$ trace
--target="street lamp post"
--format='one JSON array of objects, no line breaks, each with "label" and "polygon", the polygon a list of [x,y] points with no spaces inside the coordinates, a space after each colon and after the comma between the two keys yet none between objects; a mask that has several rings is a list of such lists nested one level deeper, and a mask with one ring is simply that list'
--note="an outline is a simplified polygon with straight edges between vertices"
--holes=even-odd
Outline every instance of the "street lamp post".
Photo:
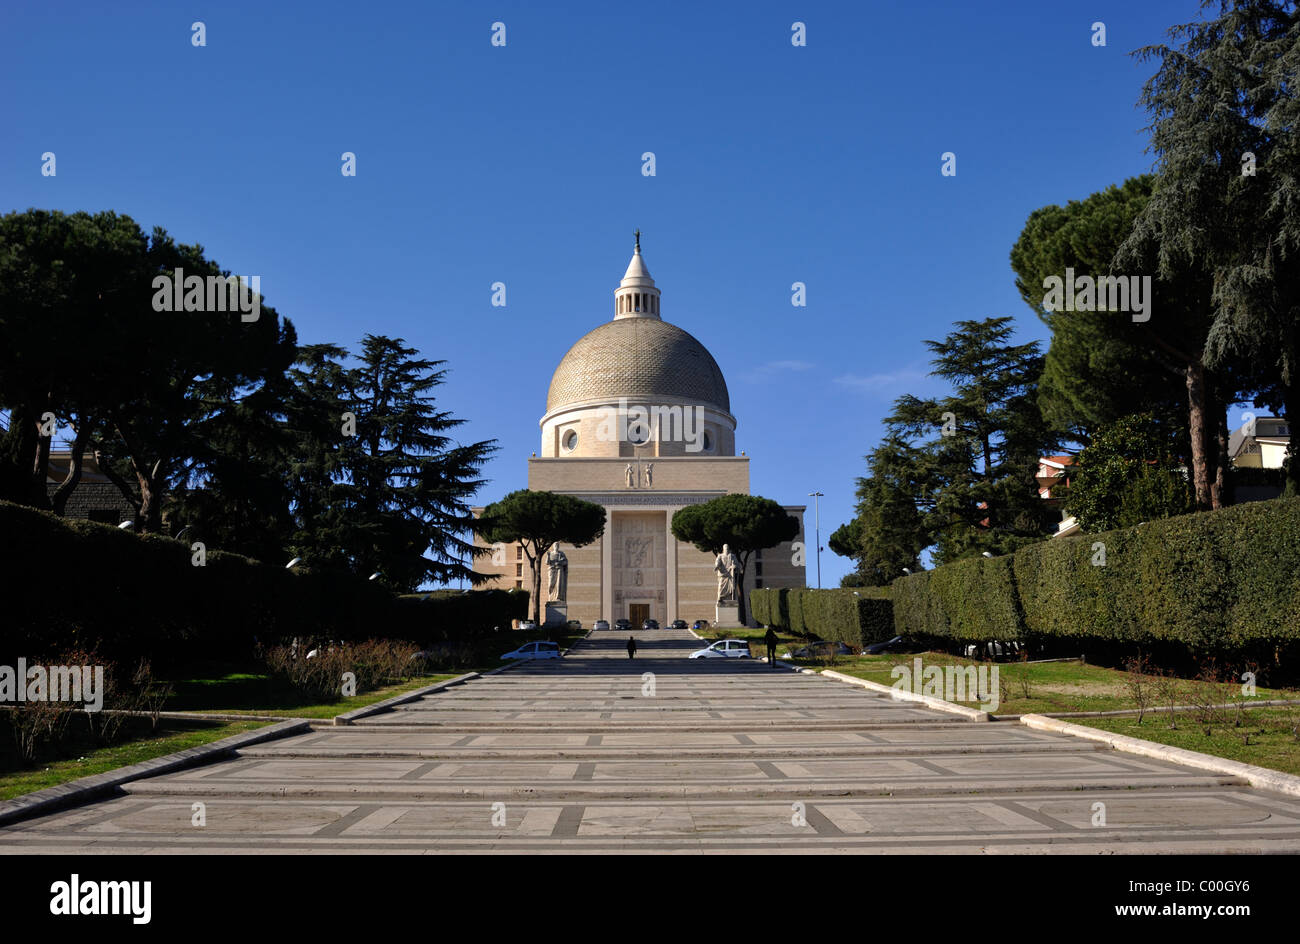
[{"label": "street lamp post", "polygon": [[809,497],[814,497],[815,501],[815,527],[816,549],[817,575],[817,584],[819,590],[821,588],[820,561],[820,553],[821,549],[820,540],[819,517],[819,498],[825,495],[819,491],[809,493]]}]

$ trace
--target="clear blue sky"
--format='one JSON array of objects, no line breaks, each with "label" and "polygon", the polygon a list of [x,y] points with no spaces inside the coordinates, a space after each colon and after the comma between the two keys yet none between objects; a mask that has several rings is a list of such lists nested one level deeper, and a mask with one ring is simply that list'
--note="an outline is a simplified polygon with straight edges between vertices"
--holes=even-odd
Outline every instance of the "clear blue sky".
[{"label": "clear blue sky", "polygon": [[[793,504],[820,488],[822,537],[852,516],[854,484],[894,397],[936,393],[922,340],[944,336],[955,319],[1015,315],[1020,341],[1046,336],[1016,293],[1007,255],[1029,213],[1150,170],[1137,97],[1149,70],[1127,54],[1199,14],[1197,0],[976,2],[477,3],[37,3],[9,0],[0,11],[0,209],[115,210],[205,248],[225,269],[261,278],[265,300],[294,322],[302,341],[354,344],[366,331],[399,336],[452,368],[440,402],[466,421],[463,438],[500,440],[482,502],[524,485],[552,370],[575,339],[612,315],[612,296],[640,226],[647,264],[663,292],[663,316],[701,339],[724,369],[755,493]],[[823,552],[823,584],[834,586],[851,562]],[[807,283],[808,308],[790,306],[792,282]],[[506,282],[508,307],[490,307],[490,285]],[[956,152],[957,177],[940,176],[940,154]],[[340,175],[341,152],[357,154],[357,177]],[[793,21],[807,23],[807,47],[790,45]],[[191,22],[206,23],[207,47],[191,46]],[[642,152],[657,154],[657,177],[641,176]],[[57,177],[40,175],[44,151],[56,152]],[[505,22],[507,46],[490,45],[492,22]],[[1091,45],[1093,22],[1105,22],[1107,46]]]}]

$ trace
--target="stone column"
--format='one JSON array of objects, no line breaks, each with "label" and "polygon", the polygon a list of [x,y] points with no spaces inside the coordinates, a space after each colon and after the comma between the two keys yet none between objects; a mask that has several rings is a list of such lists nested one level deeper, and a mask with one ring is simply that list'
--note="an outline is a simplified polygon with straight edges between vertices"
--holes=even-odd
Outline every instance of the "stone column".
[{"label": "stone column", "polygon": [[666,553],[666,619],[665,626],[671,625],[671,621],[680,618],[678,611],[677,541],[671,530],[671,523],[672,515],[678,509],[668,508],[665,513]]},{"label": "stone column", "polygon": [[601,587],[600,591],[601,611],[599,618],[607,619],[613,627],[616,616],[613,611],[614,607],[613,578],[613,512],[606,507],[606,515],[605,530],[601,540]]}]

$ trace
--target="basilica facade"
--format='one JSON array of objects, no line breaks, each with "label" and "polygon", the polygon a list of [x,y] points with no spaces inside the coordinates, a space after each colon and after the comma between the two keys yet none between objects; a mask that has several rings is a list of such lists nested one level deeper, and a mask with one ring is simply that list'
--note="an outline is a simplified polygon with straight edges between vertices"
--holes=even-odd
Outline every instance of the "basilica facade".
[{"label": "basilica facade", "polygon": [[[730,493],[749,494],[749,457],[735,453],[736,418],[732,415],[728,387],[715,359],[697,339],[661,317],[661,294],[642,257],[638,236],[634,254],[615,293],[613,318],[588,332],[569,349],[552,376],[541,426],[541,449],[529,461],[528,488],[570,494],[606,508],[604,535],[586,547],[559,546],[564,559],[544,571],[541,585],[550,619],[577,619],[587,628],[596,620],[628,618],[636,628],[648,617],[667,627],[675,619],[717,621],[719,581],[714,556],[674,539],[669,525],[676,510]],[[750,555],[743,592],[755,587],[804,587],[803,505],[784,506],[801,528],[792,541]],[[476,559],[475,569],[492,577],[484,588],[532,588],[532,572],[521,547],[512,544]]]}]

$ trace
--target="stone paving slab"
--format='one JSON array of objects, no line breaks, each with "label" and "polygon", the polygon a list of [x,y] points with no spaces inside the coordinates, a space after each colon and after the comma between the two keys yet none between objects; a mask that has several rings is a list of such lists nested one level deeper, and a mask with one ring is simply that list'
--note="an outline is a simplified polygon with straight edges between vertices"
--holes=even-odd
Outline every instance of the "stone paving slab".
[{"label": "stone paving slab", "polygon": [[[0,853],[181,854],[416,854],[539,853],[620,854],[927,853],[1300,852],[1300,798],[1248,786],[1241,778],[1113,750],[1109,745],[1005,722],[977,723],[873,692],[744,660],[687,660],[701,642],[677,630],[637,636],[643,657],[627,660],[622,633],[593,633],[562,660],[527,664],[430,693],[344,727],[321,726],[280,740],[242,747],[230,760],[127,783],[111,798],[0,828]],[[203,802],[207,825],[192,827],[192,803]],[[654,673],[654,696],[642,695],[644,672]]]},{"label": "stone paving slab", "polygon": [[110,800],[111,811],[95,808],[78,823],[39,820],[0,846],[0,852],[173,852],[181,835],[189,852],[389,852],[436,851],[566,852],[655,851],[779,852],[791,847],[823,852],[987,852],[1100,851],[1137,843],[1146,852],[1229,852],[1292,851],[1300,837],[1300,809],[1262,801],[1247,789],[1188,790],[1171,797],[1166,791],[1135,791],[1109,802],[1106,828],[1092,827],[1093,797],[1024,793],[1013,798],[937,797],[832,798],[805,804],[798,820],[787,802],[707,800],[603,800],[587,803],[535,802],[504,805],[504,825],[493,825],[494,808],[484,802],[343,802],[298,798],[255,800],[224,798],[208,803],[208,826],[192,828],[190,804],[153,796]]}]

